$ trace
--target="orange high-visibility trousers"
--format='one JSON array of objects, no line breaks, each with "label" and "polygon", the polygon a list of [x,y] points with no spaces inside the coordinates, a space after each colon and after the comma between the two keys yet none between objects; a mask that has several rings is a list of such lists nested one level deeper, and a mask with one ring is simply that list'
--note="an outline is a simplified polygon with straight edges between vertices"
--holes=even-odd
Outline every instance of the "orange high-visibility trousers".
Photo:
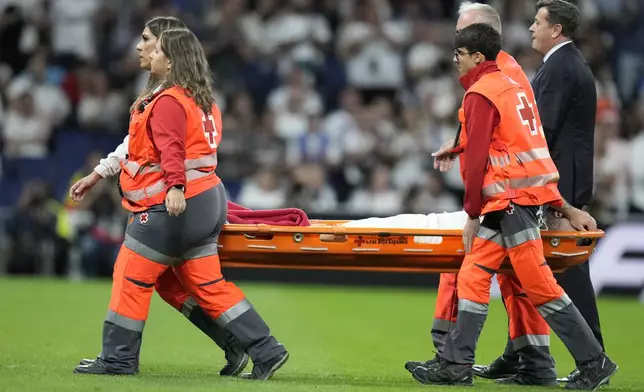
[{"label": "orange high-visibility trousers", "polygon": [[[481,327],[486,317],[490,296],[491,279],[500,267],[505,258],[509,256],[516,275],[507,275],[499,280],[504,283],[502,291],[509,314],[522,316],[521,311],[541,305],[557,300],[564,294],[562,289],[557,285],[543,255],[543,247],[536,218],[538,207],[524,208],[518,207],[507,211],[497,211],[486,216],[474,239],[471,252],[466,255],[456,279],[456,288],[458,315],[455,329],[459,329],[457,334],[465,334],[460,338],[467,342],[459,351],[449,347],[449,341],[443,346],[444,354],[457,361],[473,361],[475,343],[479,332],[475,324],[480,323]],[[525,340],[525,346],[539,346],[533,360],[540,362],[531,366],[541,372],[551,372],[554,364],[549,354],[549,337],[540,339],[525,335],[520,337],[514,336],[515,341]],[[473,330],[468,329],[460,331],[467,324],[472,324]],[[533,321],[520,319],[521,324]],[[511,334],[516,333],[518,329],[511,328]],[[460,317],[468,317],[467,321],[459,320]],[[528,305],[516,307],[516,303]],[[539,313],[538,319],[545,322]],[[522,286],[527,294],[523,295]]]},{"label": "orange high-visibility trousers", "polygon": [[124,245],[122,245],[116,260],[113,273],[112,293],[110,300],[107,320],[133,331],[142,332],[149,313],[149,307],[154,286],[159,276],[167,270],[168,266],[154,262],[136,253]]},{"label": "orange high-visibility trousers", "polygon": [[[592,335],[592,331],[570,299],[556,281],[545,259],[539,228],[540,207],[512,205],[507,210],[494,212],[487,214],[476,234],[471,252],[465,257],[457,278],[458,311],[457,324],[454,333],[449,334],[441,356],[451,362],[467,364],[474,362],[477,342],[487,316],[489,304],[491,279],[508,255],[520,283],[531,303],[536,306],[540,314],[563,342],[578,363],[598,358],[601,353],[601,347]],[[536,356],[530,360],[534,363],[530,371],[540,377],[555,378],[554,363],[548,352],[537,349],[531,351]]]},{"label": "orange high-visibility trousers", "polygon": [[[532,303],[523,289],[515,273],[500,273],[496,274],[504,304],[507,312],[509,323],[509,334],[514,350],[519,350],[527,346],[549,346],[549,326]],[[435,310],[431,333],[434,346],[438,352],[442,352],[446,336],[455,327],[458,313],[457,273],[441,273],[440,277]]]},{"label": "orange high-visibility trousers", "polygon": [[[515,273],[502,273],[497,276],[509,322],[509,334],[514,350],[519,350],[528,345],[537,346],[549,346],[549,326],[532,303],[523,289]],[[446,336],[455,327],[458,313],[457,274],[453,273],[441,273],[431,333],[434,346],[438,352],[442,352]]]}]

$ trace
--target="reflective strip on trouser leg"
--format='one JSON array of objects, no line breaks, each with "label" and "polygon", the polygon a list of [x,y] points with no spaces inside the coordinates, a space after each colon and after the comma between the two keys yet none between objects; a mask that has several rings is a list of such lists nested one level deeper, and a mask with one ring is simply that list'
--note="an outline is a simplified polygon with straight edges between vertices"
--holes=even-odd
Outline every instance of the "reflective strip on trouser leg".
[{"label": "reflective strip on trouser leg", "polygon": [[474,240],[471,253],[466,255],[457,277],[458,309],[458,316],[456,328],[448,337],[444,348],[443,357],[449,361],[458,363],[469,364],[474,363],[476,345],[487,316],[490,293],[491,279],[494,273],[500,266],[505,256],[505,248],[493,239],[498,239],[498,233],[486,226],[481,226],[479,232]]},{"label": "reflective strip on trouser leg", "polygon": [[197,259],[189,260],[175,269],[184,286],[190,287],[193,297],[200,306],[214,321],[220,328],[224,328],[236,338],[244,349],[256,363],[266,361],[285,351],[283,347],[270,333],[269,328],[245,297],[242,291],[232,283],[225,281],[220,271],[218,255],[214,255]]},{"label": "reflective strip on trouser leg", "polygon": [[565,293],[561,297],[539,306],[539,310],[552,329],[568,349],[577,363],[588,361],[595,358],[603,351],[601,346],[594,336],[591,329],[583,318],[579,311]]},{"label": "reflective strip on trouser leg", "polygon": [[445,342],[448,333],[455,328],[458,311],[458,299],[456,291],[457,274],[453,273],[442,273],[440,276],[436,305],[431,333],[434,346],[439,354],[442,353]]},{"label": "reflective strip on trouser leg", "polygon": [[112,294],[103,329],[103,337],[101,357],[111,369],[117,372],[132,372],[138,364],[142,334],[148,314],[151,297],[156,280],[164,271],[167,267],[144,258],[122,245],[114,267]]}]

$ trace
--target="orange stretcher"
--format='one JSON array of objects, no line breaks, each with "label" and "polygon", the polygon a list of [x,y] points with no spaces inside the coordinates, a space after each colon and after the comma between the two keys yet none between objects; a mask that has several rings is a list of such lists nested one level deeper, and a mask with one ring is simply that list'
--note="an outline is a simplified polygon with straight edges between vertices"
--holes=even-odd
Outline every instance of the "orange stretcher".
[{"label": "orange stretcher", "polygon": [[[228,267],[315,270],[330,270],[433,273],[458,271],[464,257],[461,230],[397,229],[365,228],[349,228],[342,225],[345,221],[336,221],[311,220],[311,226],[275,226],[260,224],[226,224],[219,239],[219,254],[222,265]],[[561,271],[586,261],[594,250],[598,239],[604,236],[604,231],[581,232],[569,231],[541,231],[546,260],[553,271]],[[506,258],[499,272],[507,272],[513,269]]]}]

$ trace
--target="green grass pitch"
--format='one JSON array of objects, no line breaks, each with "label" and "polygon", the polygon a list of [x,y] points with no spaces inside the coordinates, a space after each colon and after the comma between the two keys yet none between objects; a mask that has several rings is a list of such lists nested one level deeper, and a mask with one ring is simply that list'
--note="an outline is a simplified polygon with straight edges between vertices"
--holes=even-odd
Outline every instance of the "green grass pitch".
[{"label": "green grass pitch", "polygon": [[[431,387],[418,384],[403,367],[405,361],[411,359],[427,359],[433,356],[429,333],[436,293],[431,290],[388,288],[359,288],[240,283],[242,288],[270,325],[274,334],[290,350],[291,358],[268,383],[218,377],[217,373],[224,362],[222,353],[211,341],[197,330],[179,313],[169,307],[155,293],[144,337],[141,358],[141,373],[134,377],[74,376],[71,371],[80,358],[95,356],[100,350],[101,327],[110,295],[110,281],[76,283],[42,279],[2,279],[0,285],[0,391],[251,391],[407,391],[412,390],[469,391],[473,388]],[[603,390],[644,391],[644,375],[642,371],[644,348],[641,327],[644,323],[644,306],[633,299],[601,297],[600,310],[609,354],[620,366],[619,372]],[[500,354],[505,342],[507,320],[501,301],[492,302],[490,314],[479,342],[477,362],[486,364]],[[552,348],[560,374],[567,374],[573,367],[573,361],[558,339],[552,336]],[[499,387],[486,380],[475,379],[475,389],[483,391],[522,390],[514,387]],[[526,388],[532,392],[542,389]]]}]

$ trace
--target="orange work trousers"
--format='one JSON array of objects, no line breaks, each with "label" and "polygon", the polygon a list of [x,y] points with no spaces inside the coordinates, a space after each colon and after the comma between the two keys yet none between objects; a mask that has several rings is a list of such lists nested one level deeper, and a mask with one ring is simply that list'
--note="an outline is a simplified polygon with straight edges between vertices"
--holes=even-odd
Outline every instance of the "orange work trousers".
[{"label": "orange work trousers", "polygon": [[233,283],[225,281],[221,273],[219,258],[217,254],[185,261],[175,268],[148,259],[122,245],[114,268],[112,292],[109,309],[117,315],[142,323],[147,319],[152,292],[155,285],[162,288],[161,295],[164,300],[180,311],[185,301],[192,296],[199,305],[211,318],[216,319],[233,306],[245,299],[243,292]]},{"label": "orange work trousers", "polygon": [[[515,351],[529,345],[547,346],[549,341],[550,328],[520,283],[515,267],[515,272],[497,274],[497,278],[508,317],[509,325],[509,335]],[[431,334],[437,352],[442,352],[446,335],[455,328],[458,311],[458,273],[441,273]],[[494,265],[490,270],[496,270],[500,265],[499,260],[503,261],[507,255],[506,249],[498,244],[490,241],[484,241],[484,248],[488,258],[487,262]],[[542,241],[538,239],[525,246],[533,246],[543,254]],[[483,238],[477,238],[474,242],[480,242]],[[480,267],[475,273],[481,273]],[[489,287],[486,295],[489,298]],[[460,272],[461,276],[467,272]],[[483,303],[489,303],[488,299]],[[463,268],[466,263],[464,259]]]}]

